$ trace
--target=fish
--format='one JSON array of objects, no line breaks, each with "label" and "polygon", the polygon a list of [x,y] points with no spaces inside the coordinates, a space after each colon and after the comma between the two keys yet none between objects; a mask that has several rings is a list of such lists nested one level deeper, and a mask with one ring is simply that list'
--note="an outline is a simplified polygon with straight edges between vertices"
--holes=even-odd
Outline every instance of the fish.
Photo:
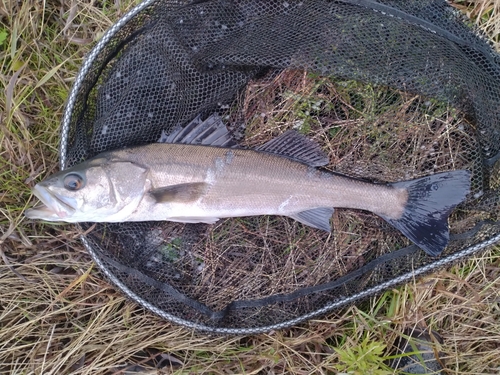
[{"label": "fish", "polygon": [[228,130],[218,116],[213,115],[204,121],[197,118],[184,128],[179,128],[168,135],[162,133],[161,142],[104,152],[51,176],[34,186],[33,193],[42,203],[24,212],[27,218],[68,222],[111,222],[166,221],[213,224],[222,218],[268,215],[287,216],[305,225],[328,232],[332,231],[330,220],[335,208],[362,210],[372,212],[385,220],[431,256],[438,256],[449,243],[448,218],[454,208],[465,200],[470,189],[470,172],[466,170],[453,170],[434,174],[407,181],[376,183],[328,171],[324,167],[330,160],[318,144],[292,129],[254,149],[237,147]]}]

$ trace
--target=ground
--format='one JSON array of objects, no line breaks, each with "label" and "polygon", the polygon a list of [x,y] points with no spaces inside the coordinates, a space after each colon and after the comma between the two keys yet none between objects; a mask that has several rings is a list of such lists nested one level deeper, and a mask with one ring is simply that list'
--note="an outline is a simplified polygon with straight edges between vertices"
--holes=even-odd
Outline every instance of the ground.
[{"label": "ground", "polygon": [[[405,328],[433,329],[443,337],[443,343],[434,346],[440,353],[448,374],[499,374],[500,365],[500,249],[493,247],[465,261],[353,306],[289,329],[246,337],[207,336],[167,322],[129,301],[105,280],[80,243],[78,230],[69,225],[43,224],[27,221],[21,213],[36,200],[29,194],[33,183],[57,170],[59,129],[65,101],[85,54],[112,24],[137,2],[128,0],[49,1],[7,1],[0,3],[0,78],[5,94],[0,99],[0,256],[0,372],[14,374],[104,374],[123,370],[122,365],[141,362],[141,358],[149,356],[163,359],[164,373],[255,374],[328,374],[341,372],[382,374],[390,372],[383,362],[391,357],[392,347]],[[498,48],[500,29],[500,5],[494,0],[454,1],[454,5],[480,26]],[[143,362],[144,367],[155,373],[153,365]]]}]

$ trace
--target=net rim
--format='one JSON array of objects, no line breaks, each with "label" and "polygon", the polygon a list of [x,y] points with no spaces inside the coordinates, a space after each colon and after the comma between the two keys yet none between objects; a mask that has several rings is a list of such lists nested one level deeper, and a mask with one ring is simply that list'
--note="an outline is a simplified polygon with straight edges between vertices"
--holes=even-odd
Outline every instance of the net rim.
[{"label": "net rim", "polygon": [[304,322],[317,316],[322,315],[355,302],[380,293],[389,289],[408,282],[440,268],[452,265],[456,262],[500,241],[500,234],[487,240],[475,245],[466,248],[460,251],[422,267],[415,269],[410,272],[346,298],[326,305],[321,308],[294,319],[284,321],[276,324],[252,328],[237,328],[215,327],[186,320],[165,312],[143,299],[131,290],[125,285],[111,272],[105,266],[94,249],[83,234],[80,238],[82,242],[94,261],[106,276],[119,290],[136,303],[160,317],[166,320],[182,326],[210,334],[229,335],[245,335],[265,333],[270,331],[283,329]]},{"label": "net rim", "polygon": [[[115,276],[103,263],[95,249],[83,234],[79,237],[93,260],[98,266],[101,272],[124,294],[133,301],[158,316],[173,323],[206,333],[226,335],[240,335],[257,334],[285,328],[301,323],[318,316],[377,294],[394,287],[408,282],[443,267],[449,266],[458,261],[474,254],[500,241],[500,234],[488,239],[424,266],[415,269],[391,280],[353,295],[328,304],[314,311],[296,318],[275,324],[250,328],[231,328],[210,326],[183,319],[163,311],[134,293]],[[67,162],[67,152],[69,132],[78,94],[87,77],[89,72],[99,55],[105,48],[113,37],[129,22],[141,12],[161,0],[144,0],[128,12],[107,30],[85,58],[71,89],[68,97],[61,124],[59,152],[61,170],[65,169]]]}]

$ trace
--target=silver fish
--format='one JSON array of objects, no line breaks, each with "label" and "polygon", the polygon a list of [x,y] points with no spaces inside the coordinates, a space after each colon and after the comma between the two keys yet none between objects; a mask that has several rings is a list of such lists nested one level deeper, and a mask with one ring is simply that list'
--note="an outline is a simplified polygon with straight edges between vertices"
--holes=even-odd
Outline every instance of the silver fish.
[{"label": "silver fish", "polygon": [[37,184],[32,191],[44,204],[26,211],[27,218],[71,222],[113,222],[165,220],[188,223],[214,223],[221,218],[261,215],[285,215],[314,228],[331,231],[330,220],[334,207],[365,210],[375,213],[390,223],[431,256],[440,254],[449,241],[448,217],[454,207],[465,199],[470,187],[470,173],[465,170],[445,172],[409,181],[381,184],[376,184],[325,171],[317,168],[328,163],[328,158],[316,143],[293,131],[289,131],[254,150],[222,147],[229,144],[226,130],[221,130],[220,123],[208,127],[206,122],[197,121],[187,129],[180,129],[164,139],[191,143],[158,143],[102,153],[82,163],[58,173]]}]

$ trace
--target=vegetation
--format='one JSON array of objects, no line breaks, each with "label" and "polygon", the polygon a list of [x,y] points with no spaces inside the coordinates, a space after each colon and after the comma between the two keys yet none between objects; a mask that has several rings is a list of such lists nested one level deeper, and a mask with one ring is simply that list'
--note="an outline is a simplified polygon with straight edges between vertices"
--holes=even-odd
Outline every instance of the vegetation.
[{"label": "vegetation", "polygon": [[[81,244],[78,230],[70,225],[34,223],[25,220],[21,212],[34,202],[29,191],[35,181],[57,170],[59,127],[66,98],[85,54],[110,26],[139,1],[127,0],[53,1],[24,0],[5,0],[0,5],[0,80],[5,94],[0,99],[0,374],[97,374],[126,373],[221,374],[384,374],[391,373],[385,362],[391,358],[394,344],[406,328],[434,329],[440,333],[445,342],[434,345],[441,352],[447,374],[497,374],[500,368],[500,250],[493,248],[469,260],[373,298],[360,304],[288,329],[246,337],[226,337],[203,335],[165,321],[132,303],[106,281]],[[455,1],[454,4],[487,32],[498,46],[500,24],[500,7],[495,0]],[[307,132],[318,125],[310,114],[328,105],[319,97],[312,101],[297,101],[293,110],[301,115],[300,131]],[[171,248],[165,249],[165,256],[175,260],[178,244],[173,243]],[[331,127],[326,136],[334,139],[344,129]],[[360,110],[354,106],[349,111]]]}]

